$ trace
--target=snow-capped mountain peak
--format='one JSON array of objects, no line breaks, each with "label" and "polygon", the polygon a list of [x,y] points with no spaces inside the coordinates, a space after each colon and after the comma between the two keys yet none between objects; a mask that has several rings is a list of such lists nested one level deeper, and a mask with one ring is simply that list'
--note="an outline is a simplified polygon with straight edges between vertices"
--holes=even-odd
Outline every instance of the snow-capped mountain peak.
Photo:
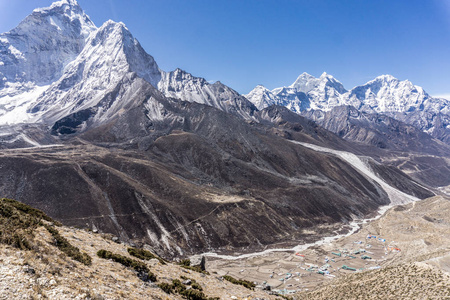
[{"label": "snow-capped mountain peak", "polygon": [[318,88],[324,90],[326,86],[331,87],[337,90],[341,94],[345,93],[346,91],[342,84],[331,75],[330,75],[325,72],[323,72],[319,78],[317,78],[307,73],[302,73],[290,87],[296,89],[297,92],[307,93],[313,90]]},{"label": "snow-capped mountain peak", "polygon": [[328,111],[339,105],[351,105],[362,111],[390,113],[405,113],[417,111],[449,114],[449,100],[431,98],[422,88],[414,85],[408,80],[401,81],[390,75],[383,75],[349,91],[333,76],[324,72],[317,78],[304,72],[289,86],[269,90],[260,84],[245,97],[220,82],[211,84],[203,78],[194,76],[178,68],[172,72],[161,71],[152,56],[145,51],[123,23],[109,20],[98,29],[75,0],[60,0],[46,8],[36,9],[15,28],[9,32],[0,35],[0,123],[40,122],[48,124],[84,110],[89,110],[97,119],[103,108],[99,108],[108,95],[114,94],[114,99],[108,102],[127,101],[124,96],[112,93],[125,85],[132,86],[137,78],[151,84],[166,96],[212,106],[247,119],[252,119],[254,110],[274,105],[282,105],[298,113],[310,109]]},{"label": "snow-capped mountain peak", "polygon": [[55,9],[55,8],[65,6],[63,5],[73,6],[71,7],[79,6],[78,2],[75,0],[60,0],[52,3],[50,7],[46,8],[37,8],[32,11],[37,12],[38,12]]},{"label": "snow-capped mountain peak", "polygon": [[315,77],[306,72],[302,72],[304,73],[300,74],[291,86],[294,85],[298,82],[302,82],[306,80],[310,80],[315,79]]},{"label": "snow-capped mountain peak", "polygon": [[303,91],[308,88],[306,88],[309,82],[312,82],[316,80],[317,78],[305,72],[304,72],[288,87],[290,88],[294,88],[300,91]]},{"label": "snow-capped mountain peak", "polygon": [[[331,111],[335,106],[347,105],[352,106],[361,111],[371,113],[382,113],[406,122],[429,133],[435,130],[435,119],[446,120],[450,119],[444,116],[450,115],[450,101],[429,96],[422,87],[414,85],[411,81],[407,80],[402,81],[391,75],[381,75],[361,86],[357,86],[348,92],[341,83],[332,76],[325,72],[318,78],[306,73],[302,73],[293,84],[287,87],[276,88],[272,92],[272,101],[267,100],[267,92],[259,86],[246,96],[252,102],[260,109],[275,104],[282,105],[297,113],[312,110]],[[446,123],[441,126],[447,130],[450,126]]]},{"label": "snow-capped mountain peak", "polygon": [[89,36],[81,53],[71,62],[66,67],[62,76],[51,85],[49,89],[38,98],[36,103],[29,108],[28,112],[49,124],[71,114],[98,106],[105,96],[113,90],[126,78],[130,82],[133,73],[155,86],[159,82],[161,77],[159,68],[153,58],[145,52],[123,23],[109,20]]},{"label": "snow-capped mountain peak", "polygon": [[357,86],[349,91],[346,91],[342,84],[332,76],[324,72],[318,79],[307,73],[302,73],[291,86],[276,88],[272,92],[276,101],[268,102],[263,89],[259,86],[247,95],[248,99],[260,108],[264,108],[270,105],[269,103],[282,105],[297,113],[313,110],[329,111],[338,106],[352,106],[361,112],[384,114],[412,125],[444,141],[448,140],[448,133],[450,129],[450,101],[442,98],[434,98],[427,94],[422,87],[415,85],[410,80],[400,80],[389,74],[379,76],[361,86]]},{"label": "snow-capped mountain peak", "polygon": [[417,110],[431,109],[430,105],[432,101],[430,102],[431,97],[420,87],[413,84],[408,80],[401,81],[393,76],[391,75],[381,75],[361,86],[356,87],[349,91],[347,96],[349,103],[359,109],[366,111],[373,111],[379,113],[384,112],[384,113],[388,112],[392,113],[397,112],[409,112]]},{"label": "snow-capped mountain peak", "polygon": [[[342,94],[347,92],[341,83],[332,76],[324,72],[319,78],[317,78],[305,72],[300,75],[295,81],[294,83],[287,87],[276,88],[272,92],[276,104],[283,105],[296,112],[313,109],[320,109],[327,110],[337,105],[342,105]],[[258,106],[261,103],[268,103],[261,99],[262,94],[253,93],[249,99]]]},{"label": "snow-capped mountain peak", "polygon": [[279,104],[279,100],[270,90],[263,86],[264,85],[259,84],[251,91],[246,95],[244,95],[247,99],[251,101],[258,109],[259,110],[261,110],[272,105]]},{"label": "snow-capped mountain peak", "polygon": [[253,113],[256,108],[250,101],[234,90],[218,81],[210,85],[204,78],[196,77],[185,71],[178,68],[171,72],[167,72],[161,71],[161,79],[156,86],[165,96],[180,99],[184,101],[195,102],[215,107],[223,111],[231,113],[247,119],[253,119]]},{"label": "snow-capped mountain peak", "polygon": [[0,34],[0,78],[0,88],[6,86],[10,83],[23,83],[30,82],[39,85],[46,85],[60,77],[65,66],[77,56],[81,51],[89,34],[97,29],[94,24],[74,0],[56,2],[49,7],[35,10],[20,23],[17,27],[6,33]]},{"label": "snow-capped mountain peak", "polygon": [[389,74],[384,74],[379,76],[378,76],[374,79],[371,81],[368,82],[380,81],[385,82],[400,81],[397,78]]},{"label": "snow-capped mountain peak", "polygon": [[[85,13],[79,5],[76,0],[62,0],[53,3],[50,7],[44,8],[39,8],[35,9],[29,17],[36,16],[40,16],[42,21],[42,17],[47,18],[51,25],[62,31],[66,31],[71,28],[75,27],[80,29],[82,35],[87,38],[90,33],[91,32],[96,29],[95,25]],[[27,19],[23,20],[27,22]]]}]

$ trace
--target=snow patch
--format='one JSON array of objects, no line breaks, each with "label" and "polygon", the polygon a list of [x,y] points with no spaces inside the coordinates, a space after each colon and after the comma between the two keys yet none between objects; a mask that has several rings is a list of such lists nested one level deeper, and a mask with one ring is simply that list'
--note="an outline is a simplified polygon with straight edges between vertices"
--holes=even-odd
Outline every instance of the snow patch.
[{"label": "snow patch", "polygon": [[27,110],[35,104],[38,98],[49,86],[30,86],[32,87],[16,84],[11,85],[11,86],[0,91],[0,125],[7,125],[23,123],[32,123],[38,119],[38,114],[30,114]]},{"label": "snow patch", "polygon": [[121,227],[118,221],[114,210],[111,202],[107,193],[103,191],[103,195],[107,206],[109,211],[109,216],[117,228],[121,236],[126,234],[122,226]]},{"label": "snow patch", "polygon": [[[135,193],[138,203],[144,212],[151,217],[161,231],[161,239],[160,237],[161,242],[165,245],[168,250],[172,249],[171,248],[169,241],[170,238],[171,240],[171,235],[163,225],[159,219],[149,208],[144,202],[142,196],[137,193]],[[155,234],[153,237],[149,235],[150,239],[155,238],[158,240]]]},{"label": "snow patch", "polygon": [[40,13],[49,11],[50,10],[60,7],[61,7],[64,5],[69,5],[76,6],[78,5],[77,1],[73,0],[61,0],[53,3],[52,3],[50,7],[41,8],[37,8],[32,11],[35,12],[40,12]]},{"label": "snow patch", "polygon": [[51,16],[48,17],[48,18],[51,25],[55,26],[59,31],[62,31],[59,20]]},{"label": "snow patch", "polygon": [[150,239],[151,240],[153,244],[160,245],[160,240],[159,242],[157,235],[153,232],[149,230],[151,229],[147,229],[147,234]]},{"label": "snow patch", "polygon": [[41,147],[41,144],[40,144],[27,136],[24,134],[20,134],[19,137],[20,138],[29,144],[30,144],[36,147]]},{"label": "snow patch", "polygon": [[147,112],[147,116],[150,120],[155,121],[162,121],[164,120],[164,116],[163,112],[164,110],[164,106],[160,103],[156,101],[152,96],[144,105],[145,108]]},{"label": "snow patch", "polygon": [[10,53],[14,55],[17,58],[23,59],[24,57],[23,53],[21,52],[16,48],[12,45],[9,45],[8,49]]}]

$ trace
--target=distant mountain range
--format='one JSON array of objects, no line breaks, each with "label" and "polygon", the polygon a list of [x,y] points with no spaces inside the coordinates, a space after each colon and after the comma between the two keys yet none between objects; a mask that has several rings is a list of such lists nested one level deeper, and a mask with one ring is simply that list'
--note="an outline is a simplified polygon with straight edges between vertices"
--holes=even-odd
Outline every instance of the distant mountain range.
[{"label": "distant mountain range", "polygon": [[361,86],[355,87],[349,91],[345,89],[343,85],[331,75],[324,73],[318,78],[303,72],[291,86],[277,88],[271,91],[261,85],[254,88],[249,94],[245,95],[260,110],[272,105],[279,105],[284,106],[297,113],[312,116],[305,111],[317,110],[328,112],[339,106],[351,106],[364,113],[372,113],[383,114],[411,125],[447,143],[450,141],[450,101],[442,98],[434,98],[427,94],[421,87],[414,85],[409,80],[401,81],[390,75],[382,75]]}]

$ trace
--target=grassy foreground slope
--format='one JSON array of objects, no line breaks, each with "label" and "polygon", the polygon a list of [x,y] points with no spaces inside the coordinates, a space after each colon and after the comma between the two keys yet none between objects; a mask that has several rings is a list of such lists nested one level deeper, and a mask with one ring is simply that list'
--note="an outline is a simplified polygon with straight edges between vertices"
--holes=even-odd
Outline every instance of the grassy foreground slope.
[{"label": "grassy foreground slope", "polygon": [[[189,299],[196,300],[229,299],[234,296],[238,299],[253,298],[276,299],[276,297],[261,291],[255,291],[231,283],[216,275],[209,275],[184,268],[176,263],[167,262],[156,256],[152,258],[148,255],[142,259],[131,254],[129,245],[113,241],[111,235],[105,235],[63,226],[52,220],[41,211],[19,202],[8,199],[0,199],[0,299]],[[171,286],[174,282],[178,283],[178,290],[164,290],[160,287]],[[148,254],[147,250],[138,252]]]}]

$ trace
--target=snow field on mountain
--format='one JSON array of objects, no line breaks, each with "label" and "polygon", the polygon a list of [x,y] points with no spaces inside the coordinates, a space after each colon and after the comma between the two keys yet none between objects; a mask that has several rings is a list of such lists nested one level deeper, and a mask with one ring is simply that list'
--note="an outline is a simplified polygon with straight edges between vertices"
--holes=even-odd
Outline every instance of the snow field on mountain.
[{"label": "snow field on mountain", "polygon": [[35,86],[28,89],[21,93],[18,93],[13,91],[16,85],[13,85],[13,87],[7,88],[0,92],[0,125],[5,125],[23,123],[31,123],[38,118],[38,115],[29,114],[28,110],[36,101],[38,98],[49,86]]}]

